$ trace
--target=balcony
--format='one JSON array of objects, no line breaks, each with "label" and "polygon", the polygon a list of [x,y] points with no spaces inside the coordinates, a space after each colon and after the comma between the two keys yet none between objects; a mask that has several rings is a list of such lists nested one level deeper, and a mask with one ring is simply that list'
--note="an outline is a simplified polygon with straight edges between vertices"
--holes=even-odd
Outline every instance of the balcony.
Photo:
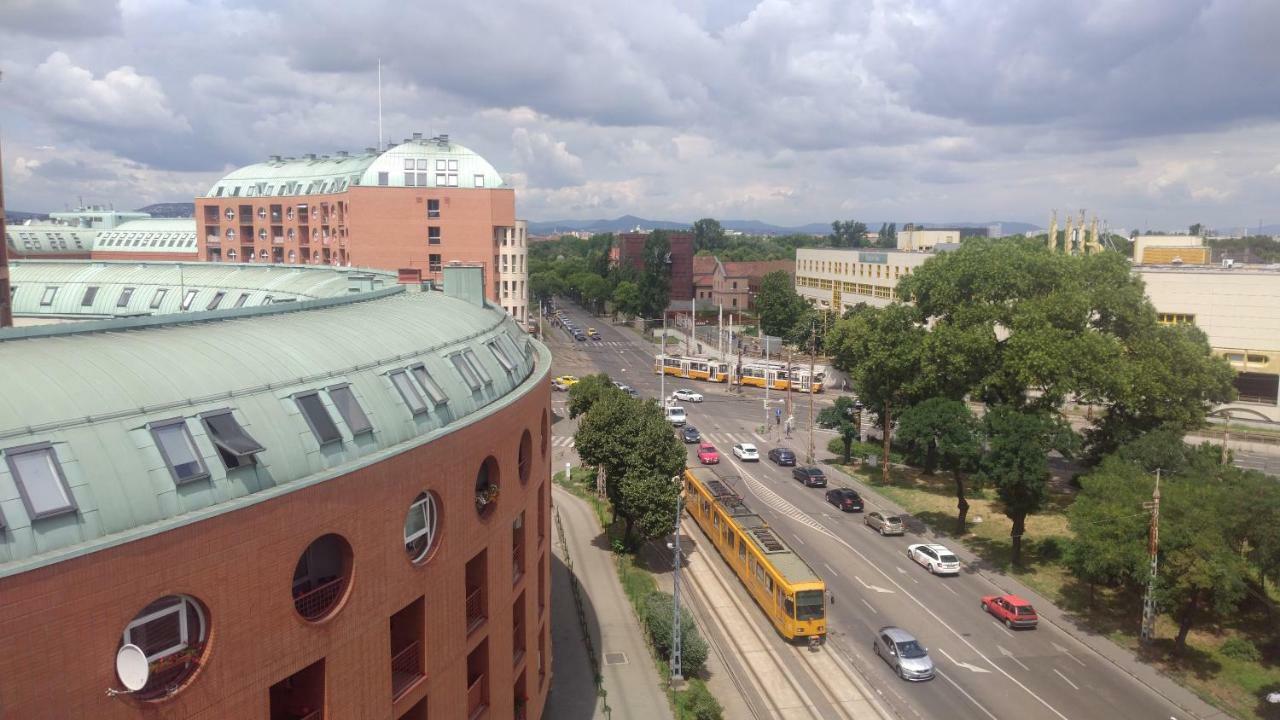
[{"label": "balcony", "polygon": [[524,574],[524,554],[522,545],[513,549],[512,556],[513,569],[512,574],[513,579],[512,581],[513,585],[518,583]]},{"label": "balcony", "polygon": [[272,235],[272,243],[275,245],[284,245],[284,235]]},{"label": "balcony", "polygon": [[475,720],[481,716],[487,709],[488,691],[486,675],[480,675],[468,686],[467,700],[468,716],[469,720]]},{"label": "balcony", "polygon": [[421,646],[419,642],[414,642],[392,656],[391,661],[392,695],[393,702],[401,697],[422,679],[425,677],[422,667],[422,659]]},{"label": "balcony", "polygon": [[216,234],[210,234],[206,235],[205,242],[206,245],[220,245],[220,236]]},{"label": "balcony", "polygon": [[295,597],[294,601],[297,612],[304,618],[310,621],[316,621],[325,616],[342,595],[345,583],[344,578],[338,577],[322,583],[314,588]]},{"label": "balcony", "polygon": [[484,623],[487,618],[483,593],[482,588],[476,588],[467,595],[466,602],[466,612],[467,632],[470,633]]}]

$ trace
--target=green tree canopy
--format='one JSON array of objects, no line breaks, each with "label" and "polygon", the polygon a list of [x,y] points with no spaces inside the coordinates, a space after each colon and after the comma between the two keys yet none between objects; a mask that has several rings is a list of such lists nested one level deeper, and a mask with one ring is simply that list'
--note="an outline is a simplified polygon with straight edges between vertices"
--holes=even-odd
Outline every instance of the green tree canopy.
[{"label": "green tree canopy", "polygon": [[834,401],[833,405],[822,409],[816,419],[817,424],[821,427],[838,430],[843,444],[842,462],[846,464],[850,463],[852,443],[859,438],[860,430],[859,422],[861,415],[861,411],[853,399],[847,396],[838,396]]},{"label": "green tree canopy", "polygon": [[786,272],[781,270],[766,274],[761,280],[760,289],[755,298],[755,304],[764,333],[775,336],[785,336],[791,333],[796,323],[803,315],[807,304],[795,291],[792,277]]},{"label": "green tree canopy", "polygon": [[867,246],[867,227],[864,223],[852,220],[844,221],[837,220],[832,223],[832,234],[828,236],[830,245],[839,248],[854,248]]},{"label": "green tree canopy", "polygon": [[638,283],[628,280],[624,280],[617,283],[613,290],[611,300],[616,311],[628,317],[634,317],[642,313],[640,300],[641,298]]},{"label": "green tree canopy", "polygon": [[695,251],[709,250],[714,251],[723,247],[725,243],[725,233],[723,228],[717,220],[710,218],[703,218],[694,222],[692,229],[694,237],[694,245]]},{"label": "green tree canopy", "polygon": [[555,296],[565,294],[566,286],[562,278],[556,273],[552,271],[544,271],[529,275],[529,286],[531,293],[537,298],[543,300],[549,299]]},{"label": "green tree canopy", "polygon": [[925,474],[932,474],[939,465],[952,473],[955,484],[958,510],[956,531],[958,535],[966,532],[966,519],[969,506],[967,499],[965,475],[975,468],[983,449],[982,427],[965,402],[942,397],[934,397],[911,406],[898,416],[898,440],[906,445],[916,462],[922,462]]},{"label": "green tree canopy", "polygon": [[571,386],[568,393],[568,409],[571,418],[575,418],[590,411],[595,404],[604,397],[611,394],[626,395],[614,385],[606,373],[597,373],[580,378],[578,382]]}]

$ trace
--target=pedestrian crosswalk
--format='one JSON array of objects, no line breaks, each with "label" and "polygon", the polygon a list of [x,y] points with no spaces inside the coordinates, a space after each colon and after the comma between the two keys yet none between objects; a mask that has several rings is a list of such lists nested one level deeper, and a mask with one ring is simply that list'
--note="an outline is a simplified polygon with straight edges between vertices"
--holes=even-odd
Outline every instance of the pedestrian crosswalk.
[{"label": "pedestrian crosswalk", "polygon": [[[717,432],[715,433],[701,433],[702,440],[727,447],[740,443],[749,443],[761,445],[767,442],[781,442],[776,440],[766,440],[756,433],[746,432],[729,433],[725,432]],[[574,448],[576,443],[574,436],[552,436],[552,446],[558,448]]]},{"label": "pedestrian crosswalk", "polygon": [[571,448],[575,446],[575,438],[571,436],[553,436],[552,441],[552,446],[559,448]]}]

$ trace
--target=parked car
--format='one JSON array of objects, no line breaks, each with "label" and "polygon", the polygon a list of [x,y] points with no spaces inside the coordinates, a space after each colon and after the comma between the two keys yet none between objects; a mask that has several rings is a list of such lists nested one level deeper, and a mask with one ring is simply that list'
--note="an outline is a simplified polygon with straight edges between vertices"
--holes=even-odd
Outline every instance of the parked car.
[{"label": "parked car", "polygon": [[562,382],[558,379],[552,379],[551,384],[553,390],[558,391],[567,391],[569,386]]},{"label": "parked car", "polygon": [[688,444],[699,443],[701,440],[701,436],[699,430],[695,427],[691,425],[685,425],[681,431],[681,437],[684,443]]},{"label": "parked car", "polygon": [[958,557],[942,544],[912,544],[907,549],[907,557],[929,570],[933,574],[959,574],[960,564]]},{"label": "parked car", "polygon": [[862,499],[857,492],[849,488],[833,488],[826,492],[825,497],[828,502],[845,512],[860,512],[864,509]]},{"label": "parked car", "polygon": [[1004,623],[1009,628],[1034,628],[1038,623],[1038,616],[1032,605],[1027,600],[1015,595],[1007,594],[998,596],[994,595],[983,597],[981,601],[982,609]]},{"label": "parked car", "polygon": [[698,403],[703,402],[703,396],[699,393],[686,389],[679,389],[673,392],[673,397],[678,400]]},{"label": "parked car", "polygon": [[826,487],[827,481],[825,475],[819,468],[811,466],[804,466],[793,469],[793,478],[808,487]]},{"label": "parked car", "polygon": [[900,536],[904,534],[904,524],[899,516],[891,515],[886,515],[880,512],[876,511],[867,514],[864,518],[864,524],[879,532],[882,536],[893,535],[898,535]]},{"label": "parked car", "polygon": [[771,461],[780,466],[789,466],[794,467],[796,464],[796,457],[793,451],[787,448],[781,447],[776,447],[769,450],[768,457]]},{"label": "parked car", "polygon": [[571,387],[580,380],[575,376],[569,375],[563,375],[555,379],[567,387]]},{"label": "parked car", "polygon": [[732,446],[732,451],[735,456],[744,461],[754,461],[758,462],[759,456],[757,448],[752,443],[739,443]]},{"label": "parked car", "polygon": [[668,422],[677,427],[685,425],[687,418],[684,407],[679,406],[668,406],[666,409],[666,418]]},{"label": "parked car", "polygon": [[596,341],[601,341],[604,339],[598,334],[592,334],[594,335],[590,335],[591,340]]},{"label": "parked car", "polygon": [[586,342],[586,336],[580,332],[575,332],[574,337],[576,341],[582,342]]},{"label": "parked car", "polygon": [[720,457],[716,448],[710,442],[704,442],[700,444],[697,455],[700,463],[706,465],[720,463]]},{"label": "parked car", "polygon": [[898,627],[888,626],[878,629],[873,644],[873,652],[890,666],[901,679],[911,681],[923,681],[933,679],[935,672],[934,666],[925,648],[909,633]]}]

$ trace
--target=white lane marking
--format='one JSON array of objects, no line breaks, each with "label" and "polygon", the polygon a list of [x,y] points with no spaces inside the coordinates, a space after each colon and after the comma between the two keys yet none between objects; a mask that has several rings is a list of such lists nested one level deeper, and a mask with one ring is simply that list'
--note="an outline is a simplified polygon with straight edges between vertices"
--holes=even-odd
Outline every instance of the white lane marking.
[{"label": "white lane marking", "polygon": [[1009,651],[1002,646],[997,645],[997,649],[1000,653],[1002,655],[1012,660],[1025,670],[1029,671],[1031,669],[1016,657]]},{"label": "white lane marking", "polygon": [[855,576],[855,579],[866,589],[879,593],[893,594],[894,591],[886,588],[868,584],[859,577]]},{"label": "white lane marking", "polygon": [[948,584],[944,582],[945,583],[941,583],[941,586],[946,590],[954,595],[959,595],[955,591],[948,587]]},{"label": "white lane marking", "polygon": [[859,598],[862,603],[875,614],[879,614],[877,610],[869,603],[863,598]]},{"label": "white lane marking", "polygon": [[1000,673],[1055,715],[1062,720],[1070,719],[984,654],[967,638],[947,623],[935,612],[910,592],[857,548],[802,511],[770,489],[743,468],[741,464],[731,460],[753,492],[768,504],[783,512],[793,519],[829,537],[856,555],[865,563],[883,576],[890,583],[895,586],[944,628]]},{"label": "white lane marking", "polygon": [[1076,685],[1062,673],[1056,669],[1053,669],[1054,674],[1055,673],[1074,689],[1079,690],[1080,688]]},{"label": "white lane marking", "polygon": [[997,720],[999,719],[982,705],[948,676],[939,670],[935,670],[936,674],[942,677],[950,683],[961,693],[992,720]]},{"label": "white lane marking", "polygon": [[988,670],[971,664],[958,661],[951,656],[943,649],[939,648],[938,650],[949,660],[954,664],[958,666],[969,670],[975,673],[981,673],[985,674],[991,672]]},{"label": "white lane marking", "polygon": [[807,544],[802,538],[797,535],[795,538],[798,542],[803,545]]},{"label": "white lane marking", "polygon": [[1060,653],[1071,659],[1082,667],[1086,667],[1086,664],[1072,655],[1066,648],[1054,642],[1050,642],[1053,648]]},{"label": "white lane marking", "polygon": [[828,564],[824,562],[823,564],[830,573],[835,576],[839,578],[839,574]]},{"label": "white lane marking", "polygon": [[996,627],[1006,634],[1010,637],[1016,637],[1010,630],[1006,628],[998,621],[995,623]]}]

